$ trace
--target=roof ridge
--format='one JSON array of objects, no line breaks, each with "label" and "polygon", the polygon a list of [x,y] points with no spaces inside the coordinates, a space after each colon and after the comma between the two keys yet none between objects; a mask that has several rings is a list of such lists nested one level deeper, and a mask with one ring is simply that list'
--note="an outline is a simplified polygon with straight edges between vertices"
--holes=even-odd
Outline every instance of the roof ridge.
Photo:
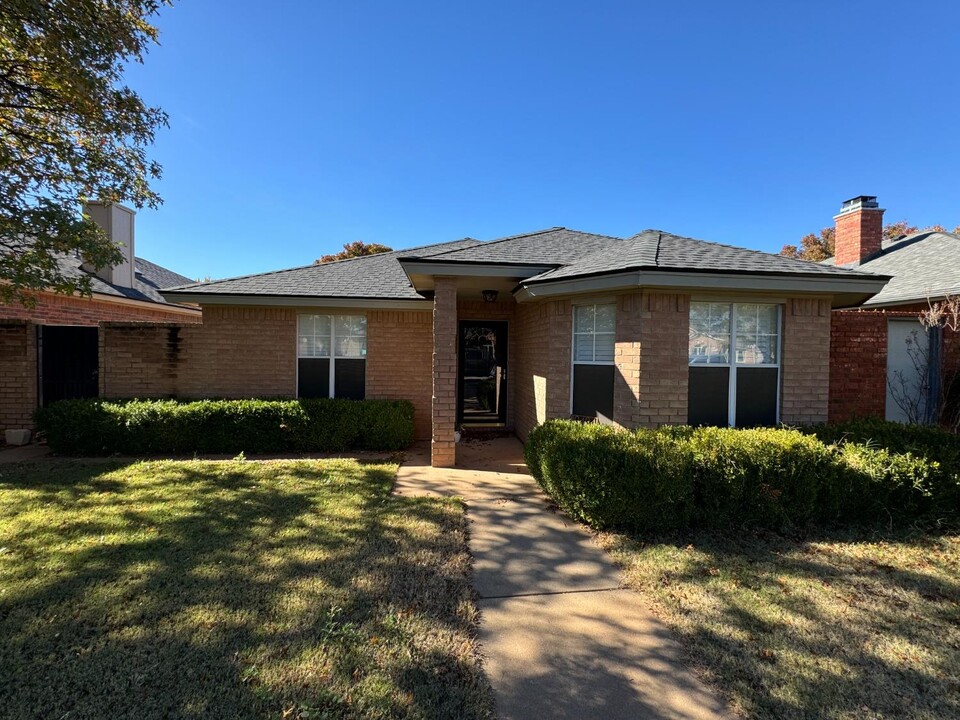
[{"label": "roof ridge", "polygon": [[[511,240],[543,234],[559,230],[567,230],[567,228],[560,226],[550,228],[498,238],[486,241],[476,241],[486,246],[491,245]],[[443,255],[452,252],[456,252],[456,250],[451,250],[436,254],[439,255]]]},{"label": "roof ridge", "polygon": [[481,242],[472,238],[465,237],[458,240],[447,241],[378,253],[368,255],[345,258],[324,263],[313,263],[275,270],[229,277],[203,282],[197,282],[166,288],[164,290],[178,290],[189,289],[201,286],[208,286],[238,280],[275,275],[317,267],[327,267],[353,261],[382,257],[395,256],[401,253],[432,247],[464,242],[470,240]]},{"label": "roof ridge", "polygon": [[[521,233],[517,234],[485,241],[479,241],[484,247],[504,242],[548,233],[562,230],[583,235],[588,235],[594,237],[605,238],[622,242],[625,238],[601,234],[588,232],[562,226],[556,226],[531,232]],[[449,253],[458,252],[458,250],[450,250],[436,255],[444,255]]]}]

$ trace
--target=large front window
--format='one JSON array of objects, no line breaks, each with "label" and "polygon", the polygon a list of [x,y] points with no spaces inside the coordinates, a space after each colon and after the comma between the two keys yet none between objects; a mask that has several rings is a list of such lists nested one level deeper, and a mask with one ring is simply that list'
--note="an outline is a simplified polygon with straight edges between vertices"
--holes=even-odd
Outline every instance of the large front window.
[{"label": "large front window", "polygon": [[303,398],[336,397],[355,399],[363,399],[365,392],[366,317],[359,315],[298,315],[298,396]]},{"label": "large front window", "polygon": [[764,303],[736,303],[692,302],[690,306],[688,420],[692,425],[745,426],[774,425],[778,420],[780,353],[780,305]]},{"label": "large front window", "polygon": [[616,306],[612,304],[575,305],[573,319],[573,359],[571,412],[573,416],[612,419],[613,413],[614,363],[615,353]]}]

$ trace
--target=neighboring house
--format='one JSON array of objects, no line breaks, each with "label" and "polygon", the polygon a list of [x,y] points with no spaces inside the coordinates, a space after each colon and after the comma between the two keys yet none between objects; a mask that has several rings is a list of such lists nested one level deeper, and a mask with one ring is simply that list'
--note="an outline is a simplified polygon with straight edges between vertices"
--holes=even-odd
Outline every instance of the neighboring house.
[{"label": "neighboring house", "polygon": [[325,397],[409,399],[414,405],[416,436],[431,439],[433,464],[444,467],[455,462],[455,428],[477,425],[507,428],[524,438],[537,423],[556,417],[593,417],[630,427],[692,422],[743,425],[826,421],[831,308],[858,304],[883,289],[885,278],[649,230],[627,239],[555,228],[486,242],[471,239],[164,290],[167,300],[203,306],[203,326],[103,323],[101,392],[108,397]]},{"label": "neighboring house", "polygon": [[835,257],[825,261],[825,265],[850,269],[892,277],[887,285],[857,310],[841,310],[834,313],[832,334],[830,380],[830,421],[841,421],[860,416],[876,416],[899,421],[934,420],[927,414],[936,406],[926,398],[942,380],[928,374],[940,364],[926,359],[941,353],[947,369],[960,369],[960,338],[949,330],[928,334],[919,322],[919,314],[933,302],[960,293],[960,237],[952,233],[925,231],[888,241],[882,239],[883,211],[874,196],[859,196],[843,203],[840,214],[836,216]]},{"label": "neighboring house", "polygon": [[79,257],[65,255],[59,259],[62,272],[69,277],[88,275],[91,279],[92,296],[86,297],[39,292],[34,306],[0,303],[0,429],[32,427],[32,413],[39,406],[64,398],[98,396],[100,360],[98,324],[104,321],[124,321],[200,323],[200,309],[169,301],[158,292],[161,288],[191,281],[185,277],[134,255],[135,212],[121,206],[91,203],[84,209],[121,248],[124,258],[117,266],[97,270],[86,266]]}]

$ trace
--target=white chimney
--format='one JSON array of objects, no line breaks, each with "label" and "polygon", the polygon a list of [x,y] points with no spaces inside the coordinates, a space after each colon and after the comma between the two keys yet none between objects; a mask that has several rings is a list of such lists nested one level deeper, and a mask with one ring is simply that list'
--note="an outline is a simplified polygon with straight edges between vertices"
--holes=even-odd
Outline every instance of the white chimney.
[{"label": "white chimney", "polygon": [[135,283],[135,256],[134,252],[135,228],[135,211],[131,209],[115,203],[106,203],[98,201],[91,201],[84,204],[83,212],[106,232],[109,239],[119,247],[123,260],[115,266],[97,269],[84,262],[83,269],[93,273],[106,282],[122,287],[133,288]]}]

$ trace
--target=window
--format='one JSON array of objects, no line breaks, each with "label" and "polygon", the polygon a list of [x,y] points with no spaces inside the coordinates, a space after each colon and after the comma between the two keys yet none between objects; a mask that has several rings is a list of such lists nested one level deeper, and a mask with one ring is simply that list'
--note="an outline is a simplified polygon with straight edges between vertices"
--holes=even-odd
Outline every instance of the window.
[{"label": "window", "polygon": [[780,344],[780,306],[775,304],[692,302],[690,308],[688,421],[693,425],[725,425],[742,426],[775,425],[778,419]]},{"label": "window", "polygon": [[298,398],[337,397],[363,400],[365,390],[366,317],[357,315],[299,315],[298,323]]},{"label": "window", "polygon": [[580,417],[598,417],[612,419],[616,325],[616,306],[612,304],[574,306],[573,315],[573,352],[571,414]]}]

